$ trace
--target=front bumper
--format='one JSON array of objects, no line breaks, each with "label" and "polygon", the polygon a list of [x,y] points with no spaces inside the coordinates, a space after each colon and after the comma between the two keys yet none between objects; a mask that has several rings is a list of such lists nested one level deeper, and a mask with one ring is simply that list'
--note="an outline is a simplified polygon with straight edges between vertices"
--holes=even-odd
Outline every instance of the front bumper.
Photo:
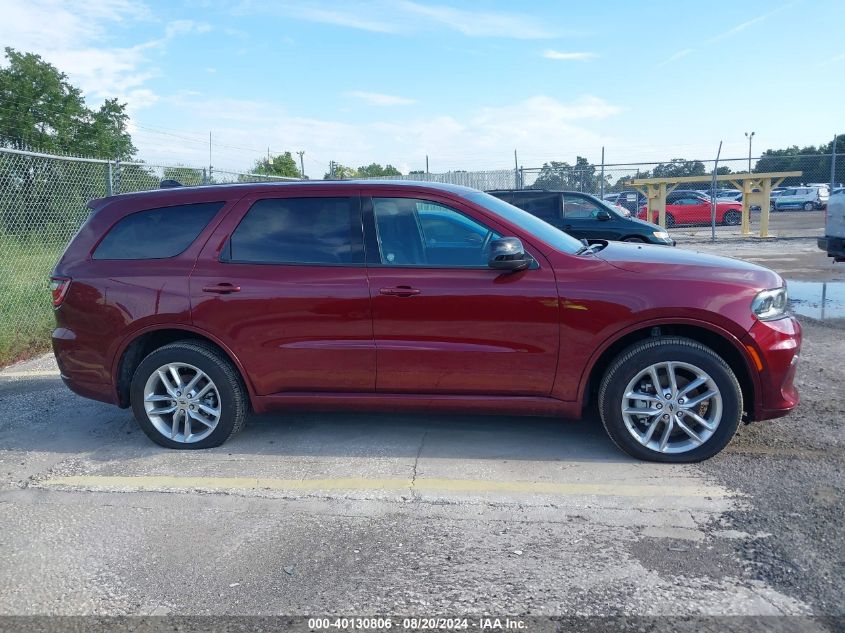
[{"label": "front bumper", "polygon": [[845,261],[845,238],[830,236],[827,236],[817,239],[817,244],[820,249],[826,252],[829,257],[833,257],[837,261]]},{"label": "front bumper", "polygon": [[799,403],[799,395],[794,383],[801,343],[801,327],[798,321],[791,316],[772,321],[756,321],[742,341],[752,357],[759,381],[759,386],[751,419],[757,420],[773,419],[787,414]]}]

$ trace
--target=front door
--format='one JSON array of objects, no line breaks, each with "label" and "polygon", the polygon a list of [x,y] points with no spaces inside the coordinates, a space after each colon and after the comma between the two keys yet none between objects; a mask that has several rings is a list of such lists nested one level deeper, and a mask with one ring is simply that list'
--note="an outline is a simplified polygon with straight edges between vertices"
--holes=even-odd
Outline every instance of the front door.
[{"label": "front door", "polygon": [[373,341],[369,293],[365,268],[360,202],[356,192],[339,196],[335,186],[331,192],[310,191],[285,195],[283,191],[251,196],[242,200],[216,230],[203,249],[190,280],[193,324],[215,335],[238,355],[258,395],[286,392],[334,391],[359,392],[375,390],[375,350]]},{"label": "front door", "polygon": [[[620,234],[617,217],[587,197],[574,194],[563,194],[563,206],[564,230],[571,235],[579,239],[598,240],[615,240],[620,238]],[[612,216],[607,220],[601,220],[597,217],[603,210]]]},{"label": "front door", "polygon": [[524,248],[538,260],[537,266],[516,273],[491,270],[486,264],[490,241],[501,236],[497,227],[473,218],[472,211],[448,201],[397,196],[363,200],[368,250],[368,272],[373,310],[373,331],[377,352],[378,373],[376,389],[380,392],[431,394],[484,394],[546,396],[551,392],[558,360],[559,336],[558,299],[554,274],[547,262],[526,243]]}]

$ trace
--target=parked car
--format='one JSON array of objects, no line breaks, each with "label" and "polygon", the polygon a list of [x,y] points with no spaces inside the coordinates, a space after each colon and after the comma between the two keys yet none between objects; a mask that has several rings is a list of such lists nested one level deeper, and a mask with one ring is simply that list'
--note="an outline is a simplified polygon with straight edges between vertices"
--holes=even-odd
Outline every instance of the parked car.
[{"label": "parked car", "polygon": [[835,262],[845,262],[845,189],[837,189],[829,198],[826,217],[825,236],[818,239],[818,245],[820,249],[826,252],[828,256],[833,258]]},{"label": "parked car", "polygon": [[792,187],[782,190],[778,195],[771,198],[773,204],[772,209],[778,211],[790,209],[801,209],[808,211],[823,209],[826,205],[830,195],[828,187],[819,186],[809,186],[805,187]]},{"label": "parked car", "polygon": [[[674,191],[667,195],[666,212],[666,224],[668,228],[681,224],[711,224],[712,204],[711,199],[696,192],[680,191]],[[716,200],[716,223],[726,225],[740,225],[742,218],[742,203]],[[641,219],[648,219],[648,212],[646,207],[642,207],[637,215]],[[652,210],[650,219],[656,223],[659,218],[656,210]]]},{"label": "parked car", "polygon": [[602,200],[603,200],[611,204],[615,204],[617,202],[620,195],[619,193],[611,193],[603,196],[602,195]]},{"label": "parked car", "polygon": [[656,246],[608,242],[588,246],[536,217],[484,192],[454,185],[409,182],[317,181],[174,188],[92,200],[90,215],[57,264],[50,279],[56,326],[51,338],[63,381],[79,395],[132,409],[143,431],[155,442],[168,448],[197,449],[218,446],[244,425],[246,413],[295,408],[437,412],[447,410],[577,417],[594,402],[608,433],[617,445],[635,457],[667,462],[691,462],[711,457],[728,443],[742,418],[761,420],[786,415],[799,401],[793,382],[801,339],[799,324],[788,314],[785,281],[772,270],[739,260]]},{"label": "parked car", "polygon": [[717,201],[718,200],[741,202],[743,198],[743,194],[742,191],[734,189],[719,189],[716,192]]},{"label": "parked car", "polygon": [[636,213],[639,208],[648,201],[646,196],[640,192],[635,190],[627,190],[620,192],[615,204],[620,205],[629,210],[632,214]]},{"label": "parked car", "polygon": [[494,190],[489,193],[542,219],[576,238],[590,240],[615,240],[663,245],[674,245],[674,241],[665,230],[658,226],[638,219],[625,216],[626,209],[613,207],[588,194],[568,191],[525,190]]},{"label": "parked car", "polygon": [[838,194],[845,193],[845,187],[840,187],[833,189],[831,192],[831,196],[834,195]]}]

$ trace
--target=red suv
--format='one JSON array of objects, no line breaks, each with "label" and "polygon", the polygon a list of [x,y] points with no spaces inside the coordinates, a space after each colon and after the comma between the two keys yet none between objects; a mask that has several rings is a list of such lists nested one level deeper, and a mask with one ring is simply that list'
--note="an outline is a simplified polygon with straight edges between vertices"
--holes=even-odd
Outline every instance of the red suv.
[{"label": "red suv", "polygon": [[785,415],[799,400],[792,382],[800,344],[800,325],[788,315],[784,280],[768,269],[742,261],[653,246],[606,242],[588,246],[532,215],[487,194],[464,187],[419,183],[342,181],[173,188],[91,201],[92,213],[55,268],[51,283],[57,322],[52,341],[64,382],[77,394],[132,409],[141,427],[152,440],[166,447],[194,449],[218,446],[242,427],[248,411],[295,408],[403,411],[461,411],[578,417],[594,403],[613,442],[633,456],[660,461],[695,461],[711,457],[728,443],[742,417],[759,420]]}]

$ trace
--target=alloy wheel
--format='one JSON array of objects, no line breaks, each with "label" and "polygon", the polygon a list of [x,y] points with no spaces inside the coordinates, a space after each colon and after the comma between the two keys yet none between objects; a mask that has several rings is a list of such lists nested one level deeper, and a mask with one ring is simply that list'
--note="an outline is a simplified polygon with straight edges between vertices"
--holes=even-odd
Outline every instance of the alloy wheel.
[{"label": "alloy wheel", "polygon": [[160,367],[149,376],[144,388],[144,408],[149,419],[158,432],[166,438],[175,442],[190,443],[198,442],[210,435],[220,421],[221,413],[221,403],[219,391],[208,375],[196,367],[185,363],[169,363]]},{"label": "alloy wheel", "polygon": [[621,406],[623,421],[629,433],[643,446],[659,453],[682,453],[693,450],[707,442],[713,435],[721,421],[723,405],[722,395],[713,378],[703,370],[692,364],[674,361],[651,364],[634,376],[625,389]]}]

